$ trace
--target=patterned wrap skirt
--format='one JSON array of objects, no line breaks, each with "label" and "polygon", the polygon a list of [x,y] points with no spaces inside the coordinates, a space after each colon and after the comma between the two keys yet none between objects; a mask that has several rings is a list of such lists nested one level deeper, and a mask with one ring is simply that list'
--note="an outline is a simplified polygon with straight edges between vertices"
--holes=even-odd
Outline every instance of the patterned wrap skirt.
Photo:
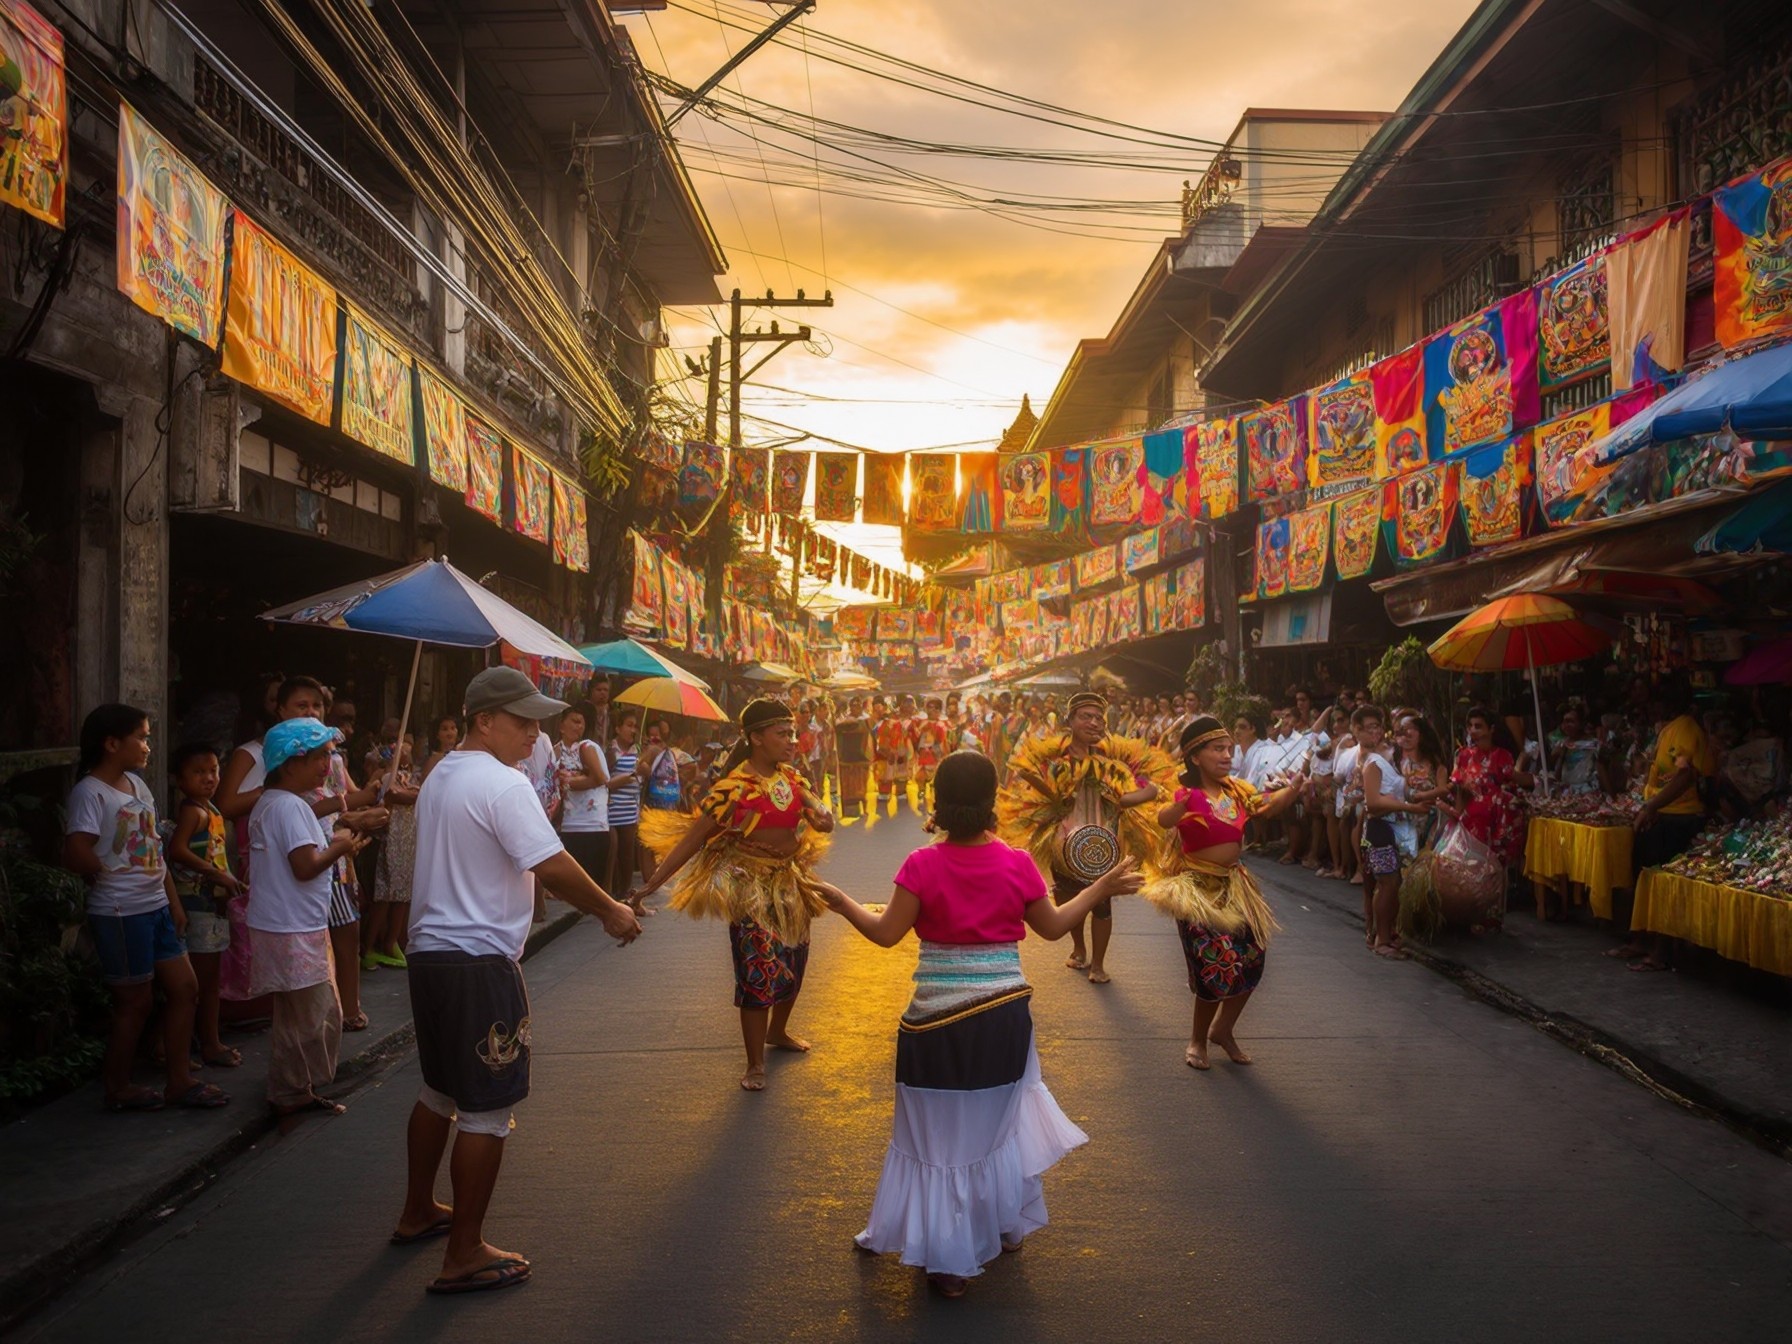
[{"label": "patterned wrap skirt", "polygon": [[789,945],[766,927],[751,919],[729,922],[729,935],[735,978],[734,1004],[738,1008],[768,1009],[794,998],[801,989],[810,949],[808,941]]},{"label": "patterned wrap skirt", "polygon": [[1162,864],[1152,866],[1141,895],[1175,918],[1185,955],[1191,992],[1205,1002],[1221,1001],[1255,990],[1263,977],[1268,941],[1278,925],[1252,874],[1240,863],[1222,865],[1189,858],[1174,850]]}]

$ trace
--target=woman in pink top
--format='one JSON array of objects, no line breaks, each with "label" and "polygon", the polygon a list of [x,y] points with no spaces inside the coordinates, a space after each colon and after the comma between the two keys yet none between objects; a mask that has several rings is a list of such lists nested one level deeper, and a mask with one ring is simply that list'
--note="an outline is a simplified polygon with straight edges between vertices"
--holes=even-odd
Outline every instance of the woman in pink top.
[{"label": "woman in pink top", "polygon": [[993,763],[981,753],[961,751],[947,755],[934,777],[935,805],[931,825],[947,838],[911,854],[899,871],[889,905],[874,914],[830,884],[818,883],[833,909],[878,946],[893,947],[912,929],[922,943],[913,997],[901,1020],[897,1043],[895,1123],[867,1228],[855,1240],[866,1253],[899,1252],[904,1263],[922,1267],[935,1287],[949,1298],[963,1294],[967,1279],[1047,1222],[1040,1175],[1088,1137],[1066,1118],[1041,1081],[1029,1008],[1030,988],[1021,973],[1018,946],[1027,928],[1052,941],[1077,928],[1097,903],[1139,888],[1140,880],[1126,861],[1060,907],[1053,904],[1033,859],[992,835],[997,778]]}]

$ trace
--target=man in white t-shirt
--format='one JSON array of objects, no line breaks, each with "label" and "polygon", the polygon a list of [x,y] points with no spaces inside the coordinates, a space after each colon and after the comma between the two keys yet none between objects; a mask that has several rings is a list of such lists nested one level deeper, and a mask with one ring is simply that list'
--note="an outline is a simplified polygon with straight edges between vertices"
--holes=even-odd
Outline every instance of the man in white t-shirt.
[{"label": "man in white t-shirt", "polygon": [[[407,1243],[448,1232],[443,1267],[430,1292],[459,1293],[509,1287],[530,1277],[528,1260],[485,1243],[481,1228],[499,1170],[514,1105],[529,1094],[530,1009],[519,965],[533,915],[532,873],[561,900],[600,919],[606,931],[625,945],[641,933],[635,913],[600,889],[561,845],[528,778],[515,767],[529,757],[543,720],[569,707],[540,693],[526,675],[512,668],[495,666],[472,678],[465,696],[466,736],[430,773],[416,801],[417,845],[407,957],[418,1056],[424,1081],[407,1133],[409,1181],[406,1202],[392,1240]],[[452,1127],[456,1123],[453,1210],[434,1200],[434,1181]]]}]

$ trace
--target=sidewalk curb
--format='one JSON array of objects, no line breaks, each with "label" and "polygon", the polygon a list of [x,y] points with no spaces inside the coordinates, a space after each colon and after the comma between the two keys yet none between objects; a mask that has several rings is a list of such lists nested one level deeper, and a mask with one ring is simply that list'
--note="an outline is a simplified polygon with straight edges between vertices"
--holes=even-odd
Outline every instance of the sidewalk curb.
[{"label": "sidewalk curb", "polygon": [[[1792,1161],[1792,1127],[1772,1116],[1765,1116],[1711,1088],[1639,1048],[1573,1016],[1554,1012],[1482,973],[1431,948],[1409,942],[1404,945],[1412,960],[1460,986],[1468,994],[1518,1019],[1678,1107],[1721,1124],[1785,1161]],[[1293,893],[1361,926],[1361,906],[1333,899],[1329,893]]]},{"label": "sidewalk curb", "polygon": [[[53,1299],[131,1234],[144,1220],[164,1218],[208,1189],[220,1176],[222,1167],[254,1146],[276,1128],[276,1119],[258,1099],[243,1106],[242,1126],[117,1214],[104,1216],[68,1242],[50,1249],[0,1284],[0,1336],[7,1333]],[[354,1054],[339,1060],[335,1095],[347,1095],[392,1060],[409,1051],[416,1034],[408,1019],[384,1033],[361,1040]],[[585,916],[567,907],[530,932],[523,955],[525,962],[577,924]]]}]

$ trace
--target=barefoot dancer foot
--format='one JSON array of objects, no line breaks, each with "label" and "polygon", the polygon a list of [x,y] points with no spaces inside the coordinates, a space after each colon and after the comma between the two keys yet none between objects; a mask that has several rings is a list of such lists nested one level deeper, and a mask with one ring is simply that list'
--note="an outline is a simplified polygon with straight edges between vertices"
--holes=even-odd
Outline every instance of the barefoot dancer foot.
[{"label": "barefoot dancer foot", "polygon": [[1205,1071],[1211,1068],[1208,1058],[1205,1043],[1189,1045],[1185,1053],[1185,1061],[1189,1067],[1201,1071]]},{"label": "barefoot dancer foot", "polygon": [[768,1036],[767,1044],[770,1048],[798,1053],[805,1053],[811,1050],[811,1043],[803,1039],[785,1033],[778,1036]]},{"label": "barefoot dancer foot", "polygon": [[1241,1065],[1249,1065],[1255,1062],[1253,1058],[1239,1046],[1235,1039],[1229,1034],[1223,1036],[1216,1032],[1209,1038],[1222,1049],[1233,1063]]},{"label": "barefoot dancer foot", "polygon": [[740,1087],[750,1092],[764,1091],[766,1084],[766,1074],[763,1066],[750,1066],[740,1080]]},{"label": "barefoot dancer foot", "polygon": [[1092,966],[1088,971],[1088,981],[1093,984],[1106,984],[1111,982],[1111,976],[1102,968]]},{"label": "barefoot dancer foot", "polygon": [[1076,971],[1084,971],[1088,969],[1088,963],[1084,954],[1079,951],[1074,951],[1064,964],[1067,968]]}]

